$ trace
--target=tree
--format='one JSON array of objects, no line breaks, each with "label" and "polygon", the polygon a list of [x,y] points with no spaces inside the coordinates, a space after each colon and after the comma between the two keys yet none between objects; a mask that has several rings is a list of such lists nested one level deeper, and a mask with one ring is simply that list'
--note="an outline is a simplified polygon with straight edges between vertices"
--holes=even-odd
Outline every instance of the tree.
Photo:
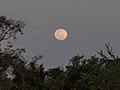
[{"label": "tree", "polygon": [[22,35],[23,33],[22,29],[24,28],[25,24],[25,22],[20,20],[15,20],[9,19],[5,16],[0,16],[0,42],[4,40],[8,40],[9,38],[13,37],[14,41],[15,40],[17,39],[16,34],[19,33]]},{"label": "tree", "polygon": [[70,61],[70,62],[67,67],[66,65],[67,70],[66,71],[67,77],[65,81],[65,84],[67,88],[67,90],[119,90],[120,88],[120,76],[119,78],[120,72],[120,58],[112,53],[112,47],[108,44],[105,45],[108,55],[104,55],[103,51],[101,49],[98,53],[103,57],[96,57],[96,55],[92,56],[89,58],[88,59],[84,58],[83,57],[78,55],[73,57]]},{"label": "tree", "polygon": [[44,84],[44,86],[43,90],[64,90],[64,85],[65,77],[65,73],[62,67],[56,67],[58,68],[53,68],[48,70],[48,71],[45,72],[46,76]]},{"label": "tree", "polygon": [[[10,43],[9,41],[7,46],[9,46],[3,50],[2,51],[0,46],[0,80],[1,78],[0,83],[0,89],[5,90],[6,90],[10,85],[11,79],[10,81],[7,77],[6,79],[6,75],[5,73],[8,68],[12,65],[16,58],[19,59],[18,56],[18,52],[12,49],[11,50],[12,45],[11,41]],[[7,40],[12,37],[14,37],[12,38],[16,41],[17,39],[16,34],[18,33],[22,34],[23,33],[22,29],[24,28],[25,24],[25,22],[20,20],[15,20],[9,19],[8,20],[6,16],[0,16],[0,43],[1,45],[1,41],[6,40]],[[8,84],[8,87],[6,85],[4,84]]]}]

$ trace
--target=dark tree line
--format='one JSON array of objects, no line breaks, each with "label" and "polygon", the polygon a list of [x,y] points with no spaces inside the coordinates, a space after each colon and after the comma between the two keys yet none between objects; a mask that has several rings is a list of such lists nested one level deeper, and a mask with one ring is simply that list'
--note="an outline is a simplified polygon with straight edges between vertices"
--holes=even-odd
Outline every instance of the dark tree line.
[{"label": "dark tree line", "polygon": [[[44,69],[43,64],[38,64],[37,61],[42,59],[43,57],[42,55],[29,58],[33,60],[30,60],[32,62],[26,62],[30,59],[24,57],[22,53],[25,53],[25,49],[17,48],[19,49],[12,49],[12,42],[9,42],[6,48],[0,50],[0,90],[120,90],[120,59],[119,57],[114,55],[111,48],[109,43],[105,45],[108,55],[105,55],[101,49],[99,52],[96,52],[101,56],[99,57],[95,55],[90,57],[91,58],[85,58],[85,56],[83,55],[77,55],[73,57],[69,61],[68,65],[64,68],[60,66],[55,68],[51,68],[47,70]],[[25,22],[9,19],[8,18],[4,16],[0,16],[0,41],[7,40],[13,37],[14,40],[16,40],[16,36],[17,32],[22,34],[22,30],[25,26]]]}]

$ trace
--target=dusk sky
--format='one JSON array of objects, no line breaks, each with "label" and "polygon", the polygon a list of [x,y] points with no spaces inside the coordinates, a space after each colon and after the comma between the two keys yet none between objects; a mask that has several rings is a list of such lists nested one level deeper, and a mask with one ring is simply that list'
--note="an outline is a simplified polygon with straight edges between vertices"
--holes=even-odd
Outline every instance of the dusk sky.
[{"label": "dusk sky", "polygon": [[[111,46],[113,46],[114,52],[116,55],[120,55],[120,4],[120,0],[1,0],[0,3],[0,15],[4,15],[15,20],[21,20],[26,21],[26,25],[24,29],[24,33],[23,35],[18,37],[20,39],[15,43],[14,47],[25,48],[27,52],[26,51],[26,56],[44,55],[43,56],[45,57],[38,63],[43,63],[45,68],[49,68],[56,67],[60,65],[63,66],[67,65],[70,59],[74,56],[79,54],[83,54],[87,57],[91,57],[90,56],[98,53],[95,52],[101,50],[99,49],[104,49],[104,44],[110,42]],[[55,39],[54,34],[55,30],[59,28],[64,28],[68,33],[68,37],[64,41],[60,41]]]}]

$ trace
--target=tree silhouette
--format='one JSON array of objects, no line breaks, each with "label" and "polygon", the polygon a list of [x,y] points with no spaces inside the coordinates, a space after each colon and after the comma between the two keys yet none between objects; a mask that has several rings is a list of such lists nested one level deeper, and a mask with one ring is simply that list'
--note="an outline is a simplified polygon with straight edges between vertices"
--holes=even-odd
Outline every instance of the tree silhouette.
[{"label": "tree silhouette", "polygon": [[[16,34],[19,33],[22,35],[23,33],[22,29],[24,28],[25,24],[25,22],[20,20],[15,20],[9,19],[5,16],[0,16],[0,44],[1,42],[1,41],[6,40],[7,40],[12,37],[13,37],[13,38],[16,42],[17,39]],[[12,46],[10,44],[13,44],[9,42],[9,45]]]}]

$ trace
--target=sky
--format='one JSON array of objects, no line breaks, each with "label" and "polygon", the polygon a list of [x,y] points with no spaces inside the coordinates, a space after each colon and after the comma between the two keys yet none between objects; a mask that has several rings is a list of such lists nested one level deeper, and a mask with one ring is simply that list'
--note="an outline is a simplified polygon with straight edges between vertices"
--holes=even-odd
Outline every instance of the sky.
[{"label": "sky", "polygon": [[[61,65],[63,67],[68,64],[70,59],[74,56],[79,54],[80,55],[85,55],[86,57],[90,57],[90,56],[98,53],[95,53],[101,49],[105,50],[104,49],[104,44],[110,42],[110,43],[113,48],[115,54],[119,55],[120,53],[120,39],[119,41],[120,35],[120,0],[1,0],[0,3],[0,15],[4,15],[15,20],[21,20],[26,21],[26,25],[24,29],[23,28],[24,33],[23,35],[18,37],[20,39],[15,43],[14,47],[25,48],[26,50],[26,55],[28,56],[43,55],[44,57],[39,63],[43,63],[43,64],[46,69],[50,68],[54,68]],[[59,28],[64,28],[68,33],[68,38],[63,41],[59,41],[55,39],[54,34],[55,30]]]}]

